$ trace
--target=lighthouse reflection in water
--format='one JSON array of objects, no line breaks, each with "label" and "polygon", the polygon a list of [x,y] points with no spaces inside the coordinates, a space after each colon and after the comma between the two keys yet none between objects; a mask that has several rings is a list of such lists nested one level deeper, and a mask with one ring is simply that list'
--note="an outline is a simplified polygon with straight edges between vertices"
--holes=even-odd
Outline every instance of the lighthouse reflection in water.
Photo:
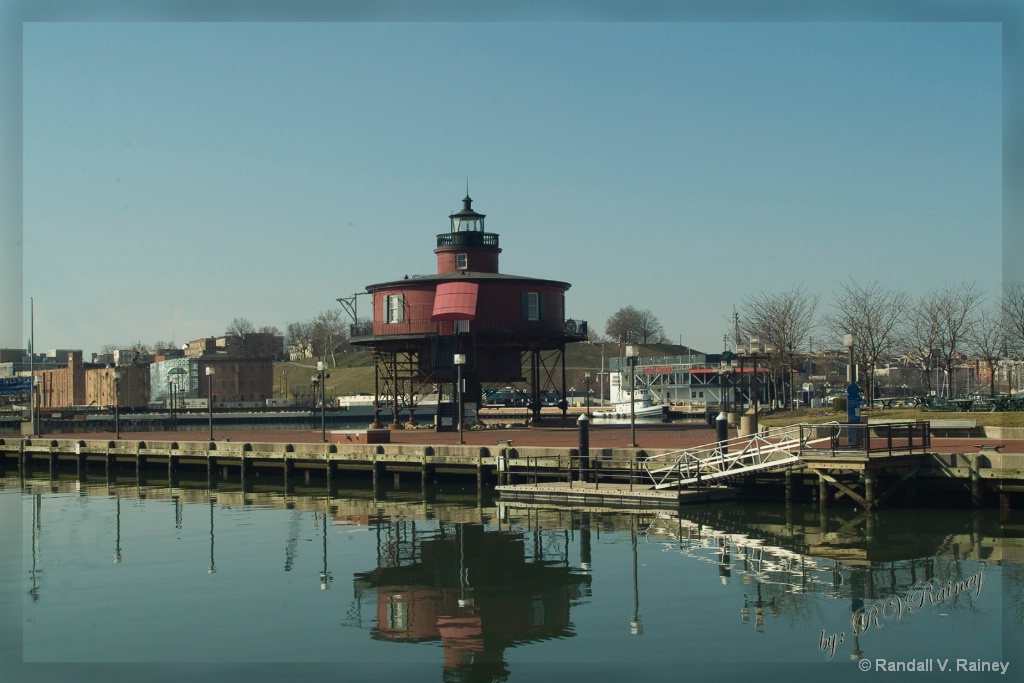
[{"label": "lighthouse reflection in water", "polygon": [[568,535],[565,531],[533,536],[529,545],[524,534],[488,530],[481,524],[443,524],[419,538],[415,522],[395,522],[378,525],[378,568],[355,575],[356,592],[374,591],[376,595],[376,623],[371,632],[374,639],[395,642],[439,641],[443,647],[445,680],[486,681],[506,679],[510,673],[504,658],[505,649],[522,643],[574,636],[569,609],[589,593],[591,577],[570,565]]},{"label": "lighthouse reflection in water", "polygon": [[[851,508],[734,503],[674,511],[601,511],[494,502],[462,489],[382,490],[281,486],[276,483],[248,488],[230,480],[215,486],[140,486],[136,479],[88,481],[0,478],[0,503],[21,500],[24,565],[20,577],[23,659],[32,665],[70,663],[223,664],[237,671],[253,662],[281,666],[284,674],[263,680],[316,680],[317,666],[343,667],[350,680],[567,681],[585,674],[588,680],[671,680],[681,660],[697,680],[733,680],[767,662],[826,666],[830,680],[861,680],[861,662],[933,659],[1007,661],[1020,647],[1024,609],[1024,545],[1020,512],[991,510],[886,510],[870,515]],[[77,668],[75,683],[111,680],[89,669]]]}]

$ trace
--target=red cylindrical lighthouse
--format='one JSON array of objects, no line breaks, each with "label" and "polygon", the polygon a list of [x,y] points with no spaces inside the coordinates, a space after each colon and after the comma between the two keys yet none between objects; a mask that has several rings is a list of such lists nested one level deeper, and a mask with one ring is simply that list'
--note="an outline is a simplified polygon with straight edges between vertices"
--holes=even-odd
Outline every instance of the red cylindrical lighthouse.
[{"label": "red cylindrical lighthouse", "polygon": [[539,419],[544,383],[553,384],[552,370],[561,365],[561,395],[565,396],[564,344],[587,339],[586,323],[565,318],[565,293],[571,285],[561,281],[501,274],[498,267],[499,235],[484,231],[484,215],[472,210],[472,200],[466,196],[461,211],[450,215],[450,231],[437,235],[437,274],[411,277],[366,286],[373,299],[372,332],[351,339],[353,344],[368,346],[376,352],[377,406],[390,403],[396,424],[400,409],[412,410],[433,387],[454,381],[454,354],[466,355],[463,377],[468,379],[467,396],[476,401],[483,385],[522,382],[529,384],[533,417]]}]

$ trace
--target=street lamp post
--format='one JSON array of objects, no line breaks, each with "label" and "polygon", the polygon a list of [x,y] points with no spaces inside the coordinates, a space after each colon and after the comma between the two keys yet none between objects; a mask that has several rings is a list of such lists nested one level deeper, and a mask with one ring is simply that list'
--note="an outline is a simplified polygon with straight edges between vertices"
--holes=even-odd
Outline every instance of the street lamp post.
[{"label": "street lamp post", "polygon": [[115,371],[113,375],[115,390],[114,412],[115,420],[115,438],[120,439],[119,416],[119,383],[121,376],[119,371]]},{"label": "street lamp post", "polygon": [[175,392],[176,378],[169,380],[168,384],[169,392],[169,408],[171,428],[176,431],[175,412]]},{"label": "street lamp post", "polygon": [[326,442],[325,413],[325,379],[331,376],[324,373],[324,363],[321,361],[317,361],[317,375],[313,378],[312,382],[314,386],[314,400],[316,400],[317,390],[319,388],[320,402],[321,422],[322,442]]},{"label": "street lamp post", "polygon": [[[860,424],[860,407],[861,399],[859,387],[857,383],[856,368],[854,362],[854,349],[856,338],[854,333],[846,333],[844,337],[844,346],[848,347],[849,357],[847,399],[847,421],[849,425]],[[851,427],[849,440],[850,446],[855,447],[859,446],[859,432],[854,432],[855,428]]]},{"label": "street lamp post", "polygon": [[456,400],[456,418],[458,421],[459,441],[460,445],[464,443],[463,422],[463,395],[464,393],[462,383],[462,369],[466,359],[464,354],[454,354],[453,362],[456,366],[457,373]]},{"label": "street lamp post", "polygon": [[213,404],[212,381],[215,370],[212,366],[206,366],[205,371],[208,381],[208,413],[209,435],[210,442],[214,440],[212,413]]},{"label": "street lamp post", "polygon": [[627,367],[629,367],[630,377],[630,447],[634,449],[637,445],[636,441],[635,420],[635,406],[636,402],[635,389],[635,379],[636,381],[635,369],[636,361],[639,354],[638,348],[633,345],[627,345],[626,352]]},{"label": "street lamp post", "polygon": [[590,413],[590,386],[591,376],[589,372],[585,372],[584,377],[586,389],[585,406],[585,411],[588,416]]}]

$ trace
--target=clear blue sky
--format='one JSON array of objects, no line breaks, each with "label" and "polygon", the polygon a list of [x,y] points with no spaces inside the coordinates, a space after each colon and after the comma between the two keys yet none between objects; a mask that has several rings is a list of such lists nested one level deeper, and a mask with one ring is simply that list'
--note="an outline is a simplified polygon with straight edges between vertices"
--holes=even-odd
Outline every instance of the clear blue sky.
[{"label": "clear blue sky", "polygon": [[468,188],[490,231],[501,234],[503,273],[568,280],[567,314],[603,331],[606,318],[626,304],[652,310],[672,339],[710,353],[721,350],[730,315],[752,293],[803,287],[820,294],[823,311],[842,280],[878,281],[916,296],[947,283],[968,279],[994,295],[1000,278],[1002,229],[1003,77],[1001,29],[998,23],[857,22],[841,23],[25,23],[23,37],[23,179],[24,299],[34,297],[37,348],[83,348],[87,355],[106,345],[220,335],[237,315],[284,330],[372,283],[435,270],[434,242]]}]

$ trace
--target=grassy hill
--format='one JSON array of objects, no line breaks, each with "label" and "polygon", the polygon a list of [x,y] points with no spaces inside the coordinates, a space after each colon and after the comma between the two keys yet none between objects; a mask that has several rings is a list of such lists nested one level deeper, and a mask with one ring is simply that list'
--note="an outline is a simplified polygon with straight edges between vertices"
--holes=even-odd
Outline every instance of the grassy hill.
[{"label": "grassy hill", "polygon": [[[366,393],[372,394],[374,390],[374,374],[372,357],[368,351],[351,351],[337,356],[337,367],[332,367],[329,358],[326,372],[331,375],[326,381],[326,392],[328,396]],[[566,380],[568,385],[582,387],[584,383],[584,372],[590,372],[592,387],[596,390],[597,376],[602,367],[608,368],[608,359],[620,355],[620,345],[612,343],[580,343],[569,345],[566,350]],[[299,361],[278,362],[274,364],[274,397],[289,397],[291,389],[299,389],[307,394],[310,390],[311,379],[316,373],[316,359],[306,359]],[[641,345],[640,352],[642,358],[686,355],[689,351],[688,347],[668,344]]]}]

